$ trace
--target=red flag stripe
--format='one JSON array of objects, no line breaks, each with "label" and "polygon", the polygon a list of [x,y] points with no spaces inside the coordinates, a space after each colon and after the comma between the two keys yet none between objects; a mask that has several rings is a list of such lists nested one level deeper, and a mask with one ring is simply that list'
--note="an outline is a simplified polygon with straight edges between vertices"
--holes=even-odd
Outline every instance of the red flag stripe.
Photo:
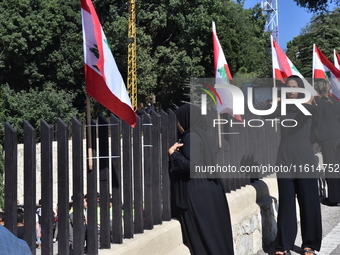
[{"label": "red flag stripe", "polygon": [[212,31],[213,35],[213,44],[214,60],[214,77],[216,77],[216,72],[218,64],[219,48],[217,39],[217,35],[213,32]]},{"label": "red flag stripe", "polygon": [[[275,41],[273,38],[273,45],[275,49],[276,53],[282,68],[284,69],[280,71],[285,75],[281,75],[282,78],[286,78],[292,75],[291,67],[284,52],[281,49]],[[279,77],[274,77],[277,78]]]},{"label": "red flag stripe", "polygon": [[[99,98],[101,99],[100,103],[105,107],[109,109],[115,109],[114,113],[120,118],[127,122],[130,126],[134,127],[136,122],[136,114],[132,111],[130,106],[121,102],[118,97],[117,97],[110,91],[102,77],[95,71],[92,68],[85,64],[85,76],[86,84],[95,84],[95,86],[86,86],[86,91],[91,97],[95,98]],[[105,95],[105,97],[102,96]]]}]

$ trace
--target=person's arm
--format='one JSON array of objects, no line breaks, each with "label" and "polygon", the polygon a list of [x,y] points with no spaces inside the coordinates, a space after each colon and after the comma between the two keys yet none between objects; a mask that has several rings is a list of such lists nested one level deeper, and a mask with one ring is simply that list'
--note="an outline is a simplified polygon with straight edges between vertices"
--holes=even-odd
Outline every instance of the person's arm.
[{"label": "person's arm", "polygon": [[202,146],[204,146],[200,137],[195,133],[191,133],[185,137],[182,144],[176,143],[169,149],[169,151],[171,162],[171,172],[175,171],[180,172],[189,172],[191,167],[199,166],[203,165],[203,159]]},{"label": "person's arm", "polygon": [[321,136],[320,137],[320,132],[322,123],[320,117],[320,115],[322,111],[320,112],[320,107],[322,107],[322,104],[319,105],[319,100],[314,98],[312,104],[313,105],[306,104],[304,105],[308,111],[312,114],[312,127],[311,138],[311,142],[317,146],[316,148],[319,148],[320,146],[319,144]]},{"label": "person's arm", "polygon": [[170,164],[171,162],[170,171],[173,172],[182,172],[189,171],[189,164],[190,166],[189,159],[187,159],[180,151],[179,153],[180,148],[185,144],[177,142],[174,145],[169,148],[168,152],[170,156]]}]

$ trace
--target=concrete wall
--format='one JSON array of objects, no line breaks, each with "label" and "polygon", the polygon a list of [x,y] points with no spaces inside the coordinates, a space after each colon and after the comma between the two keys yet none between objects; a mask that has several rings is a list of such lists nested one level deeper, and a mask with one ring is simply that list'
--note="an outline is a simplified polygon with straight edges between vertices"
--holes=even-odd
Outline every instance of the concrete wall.
[{"label": "concrete wall", "polygon": [[246,254],[254,254],[258,251],[263,249],[263,245],[268,246],[275,240],[276,232],[276,228],[277,210],[278,206],[277,201],[278,196],[277,189],[277,183],[276,178],[269,177],[262,180],[260,180],[239,190],[227,194],[229,204],[233,229],[234,245],[235,254],[239,255]]},{"label": "concrete wall", "polygon": [[[268,177],[253,184],[227,194],[230,209],[234,241],[234,245],[235,255],[244,255],[255,254],[265,246],[269,245],[275,240],[276,230],[277,208],[278,206],[277,201],[278,195],[276,178],[272,177]],[[180,224],[175,219],[169,222],[165,222],[161,225],[155,226],[153,230],[146,230],[144,234],[139,234],[135,235],[134,239],[124,239],[124,244],[114,244],[110,249],[98,251],[100,255],[133,255],[137,254],[142,255],[190,255],[189,250],[182,244]]]}]

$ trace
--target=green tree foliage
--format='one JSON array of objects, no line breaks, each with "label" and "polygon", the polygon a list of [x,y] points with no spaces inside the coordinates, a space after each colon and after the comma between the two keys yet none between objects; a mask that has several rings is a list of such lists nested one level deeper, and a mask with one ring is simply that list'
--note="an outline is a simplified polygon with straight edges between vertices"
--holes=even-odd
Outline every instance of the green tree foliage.
[{"label": "green tree foliage", "polygon": [[306,8],[312,12],[326,11],[329,7],[330,2],[331,3],[335,3],[337,5],[339,5],[340,4],[340,0],[294,0],[297,4],[299,6]]},{"label": "green tree foliage", "polygon": [[0,145],[0,209],[4,210],[4,163],[3,148],[1,144]]},{"label": "green tree foliage", "polygon": [[335,11],[325,13],[321,13],[314,15],[312,19],[310,24],[305,27],[300,34],[287,44],[287,55],[292,61],[301,73],[306,77],[312,77],[312,69],[313,47],[314,43],[322,51],[330,61],[333,61],[333,48],[340,52],[340,14],[340,9],[333,10]]},{"label": "green tree foliage", "polygon": [[54,82],[59,89],[66,89],[73,92],[80,91],[83,79],[82,70],[83,72],[82,49],[81,20],[78,0],[46,0],[42,1],[32,0],[9,0],[0,2],[0,33],[1,37],[0,42],[0,84],[8,83],[11,89],[17,91],[24,90],[28,91],[31,88],[43,88],[47,82]]},{"label": "green tree foliage", "polygon": [[57,89],[55,85],[49,82],[42,91],[32,88],[27,92],[23,90],[16,92],[7,85],[3,85],[1,88],[0,110],[1,108],[0,119],[1,130],[5,130],[3,128],[4,122],[9,122],[17,132],[19,142],[22,142],[23,134],[23,121],[26,120],[37,130],[37,136],[39,139],[39,134],[40,120],[43,119],[52,125],[55,123],[58,117],[67,123],[70,123],[73,116],[77,116],[78,112],[72,106],[72,102],[77,94],[68,91]]},{"label": "green tree foliage", "polygon": [[[195,0],[191,1],[171,0],[161,1],[145,0],[137,2],[137,80],[139,101],[145,102],[151,94],[155,94],[158,107],[165,109],[178,104],[185,99],[188,91],[187,86],[190,77],[213,77],[213,57],[211,23],[215,21],[219,38],[232,73],[239,76],[256,77],[270,77],[270,51],[269,36],[263,33],[265,18],[259,5],[247,10],[243,9],[243,1],[219,0]],[[8,0],[0,2],[0,84],[8,84],[13,91],[28,91],[32,88],[42,91],[48,82],[55,84],[55,88],[78,93],[71,104],[84,113],[85,103],[80,5],[78,0]],[[127,51],[128,5],[127,1],[92,0],[123,78],[127,78]]]},{"label": "green tree foliage", "polygon": [[[249,10],[245,10],[242,3],[236,3],[232,1],[216,1],[206,0],[184,1],[175,0],[161,1],[146,1],[138,2],[137,11],[137,40],[138,92],[140,101],[146,101],[145,97],[154,92],[158,106],[165,109],[180,104],[188,93],[188,84],[190,77],[213,77],[212,21],[216,22],[218,35],[232,73],[234,74],[242,67],[255,76],[267,77],[270,73],[269,63],[270,57],[269,46],[269,36],[263,33],[265,18],[259,5]],[[124,3],[117,1],[116,8],[112,8],[117,15],[110,15],[123,24],[122,18],[125,14],[118,11],[125,8]],[[120,62],[120,56],[116,56],[116,60],[125,71],[126,60]]]}]

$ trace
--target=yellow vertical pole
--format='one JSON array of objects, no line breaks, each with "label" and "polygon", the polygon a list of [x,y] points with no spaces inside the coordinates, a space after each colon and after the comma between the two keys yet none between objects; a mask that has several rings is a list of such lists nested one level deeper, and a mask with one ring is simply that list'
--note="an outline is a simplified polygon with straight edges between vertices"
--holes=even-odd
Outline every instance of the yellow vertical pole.
[{"label": "yellow vertical pole", "polygon": [[128,86],[128,90],[132,105],[132,106],[136,111],[137,107],[137,83],[136,60],[136,1],[134,0],[129,0],[129,9],[128,32],[128,76],[127,80]]}]

